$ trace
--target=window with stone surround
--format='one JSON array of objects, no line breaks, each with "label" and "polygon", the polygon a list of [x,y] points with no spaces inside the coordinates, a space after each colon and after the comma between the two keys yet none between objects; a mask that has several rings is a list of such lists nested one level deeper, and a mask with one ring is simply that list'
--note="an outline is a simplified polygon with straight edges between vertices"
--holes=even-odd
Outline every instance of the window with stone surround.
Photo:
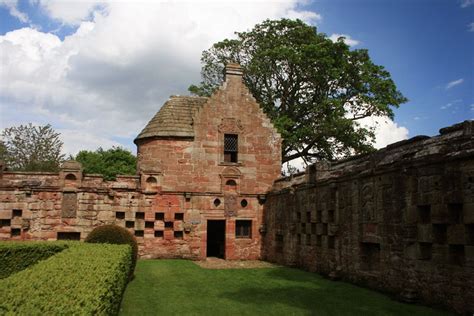
[{"label": "window with stone surround", "polygon": [[238,163],[238,135],[236,134],[224,134],[224,162]]},{"label": "window with stone surround", "polygon": [[250,220],[236,220],[236,232],[235,234],[236,238],[251,238],[252,232],[251,233],[252,227],[252,221]]}]

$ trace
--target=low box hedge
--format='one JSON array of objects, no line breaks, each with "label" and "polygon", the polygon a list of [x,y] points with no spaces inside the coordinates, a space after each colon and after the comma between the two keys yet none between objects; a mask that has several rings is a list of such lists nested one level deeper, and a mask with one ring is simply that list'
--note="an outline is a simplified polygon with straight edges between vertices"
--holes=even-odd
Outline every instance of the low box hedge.
[{"label": "low box hedge", "polygon": [[131,265],[131,249],[129,245],[91,244],[76,242],[69,242],[66,249],[24,270],[14,274],[0,282],[0,314],[23,315],[112,315],[118,313],[123,293],[126,286]]},{"label": "low box hedge", "polygon": [[59,252],[67,248],[67,243],[55,242],[56,243],[46,242],[0,242],[0,279],[6,278],[12,274],[25,269],[30,266],[35,264],[40,261],[46,259]]}]

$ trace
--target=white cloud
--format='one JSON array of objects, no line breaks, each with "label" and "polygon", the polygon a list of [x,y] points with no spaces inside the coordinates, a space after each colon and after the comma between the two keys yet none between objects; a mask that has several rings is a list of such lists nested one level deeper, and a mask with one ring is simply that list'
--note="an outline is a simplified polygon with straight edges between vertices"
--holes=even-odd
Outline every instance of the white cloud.
[{"label": "white cloud", "polygon": [[444,110],[449,108],[458,103],[461,103],[462,101],[462,99],[458,99],[454,100],[450,102],[445,105],[441,106],[440,109]]},{"label": "white cloud", "polygon": [[[266,1],[172,2],[168,1],[154,2],[149,1],[131,2],[63,2],[36,0],[37,4],[49,15],[65,24],[75,24],[79,26],[76,32],[62,40],[55,35],[30,28],[14,30],[0,37],[0,50],[2,54],[0,61],[0,129],[14,124],[31,122],[50,123],[57,129],[65,132],[66,151],[70,152],[88,144],[108,146],[116,144],[115,139],[133,139],[171,94],[187,94],[187,86],[200,81],[200,60],[201,52],[220,40],[234,36],[234,31],[245,31],[267,18],[296,17],[314,23],[322,18],[317,13],[297,9],[302,2],[298,0]],[[135,146],[129,141],[122,141],[126,147]],[[71,135],[83,135],[76,138]]]},{"label": "white cloud", "polygon": [[474,0],[461,0],[461,8],[464,8],[468,7],[472,5],[474,5]]},{"label": "white cloud", "polygon": [[452,88],[463,83],[465,79],[461,78],[450,82],[446,84],[445,89],[447,90]]},{"label": "white cloud", "polygon": [[56,20],[68,25],[78,25],[85,20],[90,18],[94,11],[100,11],[104,8],[104,12],[107,5],[105,1],[81,0],[82,1],[60,0],[34,0],[37,4],[41,6],[46,12],[49,17]]},{"label": "white cloud", "polygon": [[352,47],[360,44],[360,41],[353,39],[352,39],[350,35],[344,34],[339,34],[335,33],[328,37],[334,42],[335,42],[341,37],[345,38],[344,39],[345,44],[346,44]]},{"label": "white cloud", "polygon": [[18,7],[18,0],[0,0],[0,6],[6,7],[9,11],[9,14],[24,23],[30,22],[29,21],[29,19],[27,15],[19,10]]},{"label": "white cloud", "polygon": [[470,32],[474,32],[474,22],[473,22],[469,24],[468,25],[468,31]]},{"label": "white cloud", "polygon": [[400,126],[388,117],[368,117],[358,121],[362,126],[371,127],[375,127],[375,142],[374,147],[378,149],[385,147],[390,144],[403,140],[407,139],[409,134],[409,130],[404,126]]}]

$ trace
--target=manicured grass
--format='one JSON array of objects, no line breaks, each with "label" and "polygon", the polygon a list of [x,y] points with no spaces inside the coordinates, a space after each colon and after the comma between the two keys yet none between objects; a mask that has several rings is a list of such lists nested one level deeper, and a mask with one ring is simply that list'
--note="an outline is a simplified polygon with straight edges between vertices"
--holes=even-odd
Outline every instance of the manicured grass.
[{"label": "manicured grass", "polygon": [[179,260],[142,260],[138,262],[134,280],[127,287],[121,307],[120,315],[311,315],[448,315],[444,312],[420,306],[399,303],[382,294],[345,283],[329,281],[315,274],[289,268],[241,269],[215,270],[204,269],[189,261]]}]

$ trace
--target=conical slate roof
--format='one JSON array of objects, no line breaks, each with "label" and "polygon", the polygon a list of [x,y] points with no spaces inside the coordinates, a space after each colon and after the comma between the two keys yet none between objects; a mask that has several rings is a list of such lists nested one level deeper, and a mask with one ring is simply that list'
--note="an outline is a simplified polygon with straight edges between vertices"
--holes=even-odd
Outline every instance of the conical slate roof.
[{"label": "conical slate roof", "polygon": [[171,96],[169,100],[165,103],[136,138],[134,142],[136,142],[141,139],[152,137],[194,137],[194,130],[192,125],[193,121],[192,117],[196,110],[206,102],[208,98],[204,97],[176,96]]}]

